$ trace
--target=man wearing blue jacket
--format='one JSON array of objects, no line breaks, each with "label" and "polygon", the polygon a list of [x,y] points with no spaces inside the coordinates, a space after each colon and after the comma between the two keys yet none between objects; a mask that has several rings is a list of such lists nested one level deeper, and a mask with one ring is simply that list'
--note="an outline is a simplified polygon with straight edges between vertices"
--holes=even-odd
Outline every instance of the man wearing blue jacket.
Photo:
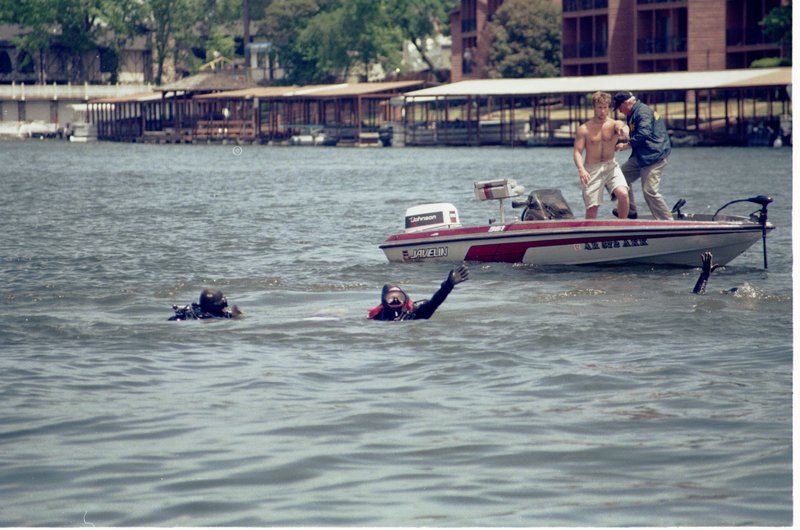
[{"label": "man wearing blue jacket", "polygon": [[634,219],[638,216],[634,200],[632,184],[641,178],[644,198],[655,219],[672,220],[671,213],[659,191],[660,182],[663,170],[666,166],[671,152],[671,144],[664,120],[649,107],[640,101],[631,92],[625,91],[616,93],[613,100],[613,108],[626,116],[630,132],[628,141],[617,144],[616,150],[621,151],[630,147],[633,151],[632,155],[621,167],[630,188],[630,205],[628,217]]}]

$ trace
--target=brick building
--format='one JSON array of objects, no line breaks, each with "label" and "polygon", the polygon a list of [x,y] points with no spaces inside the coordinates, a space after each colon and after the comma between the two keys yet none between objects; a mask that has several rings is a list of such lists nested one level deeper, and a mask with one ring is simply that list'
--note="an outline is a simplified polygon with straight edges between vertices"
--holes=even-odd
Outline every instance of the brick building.
[{"label": "brick building", "polygon": [[564,0],[562,7],[562,75],[573,76],[678,71],[698,71],[746,68],[757,58],[780,56],[780,46],[766,38],[759,23],[772,9],[789,2],[782,0]]},{"label": "brick building", "polygon": [[[672,71],[701,71],[746,68],[757,58],[780,56],[780,46],[766,38],[759,23],[776,6],[789,4],[787,0],[555,0],[562,8],[562,76],[578,76]],[[461,0],[459,7],[451,12],[452,53],[451,58],[451,78],[452,82],[483,77],[490,45],[489,22],[504,0]]]}]

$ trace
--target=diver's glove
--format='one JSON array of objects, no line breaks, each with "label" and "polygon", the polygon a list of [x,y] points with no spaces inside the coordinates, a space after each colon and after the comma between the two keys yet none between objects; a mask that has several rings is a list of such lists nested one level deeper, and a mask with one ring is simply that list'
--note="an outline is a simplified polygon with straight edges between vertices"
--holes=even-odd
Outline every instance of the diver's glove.
[{"label": "diver's glove", "polygon": [[457,269],[450,270],[447,280],[444,282],[452,288],[457,284],[469,279],[469,273],[468,269],[466,265],[462,265]]},{"label": "diver's glove", "polygon": [[704,294],[706,286],[711,274],[721,265],[717,264],[713,264],[713,256],[711,252],[705,252],[701,254],[701,273],[693,290],[693,294]]}]

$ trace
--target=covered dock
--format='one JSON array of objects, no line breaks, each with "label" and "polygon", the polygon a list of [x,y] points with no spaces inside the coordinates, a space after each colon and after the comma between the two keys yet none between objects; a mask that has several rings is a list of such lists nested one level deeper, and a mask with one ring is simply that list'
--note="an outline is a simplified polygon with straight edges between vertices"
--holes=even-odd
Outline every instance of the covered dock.
[{"label": "covered dock", "polygon": [[663,116],[676,144],[716,144],[753,145],[770,142],[775,136],[791,136],[791,68],[769,68],[695,72],[682,72],[527,79],[489,79],[471,80],[408,92],[404,96],[403,140],[406,145],[570,145],[579,125],[593,116],[590,95],[596,91],[615,92],[628,89]]},{"label": "covered dock", "polygon": [[340,144],[378,144],[381,127],[402,120],[400,96],[407,90],[423,87],[423,81],[398,81],[392,82],[352,83],[282,87],[262,87],[203,95],[195,98],[196,114],[199,118],[197,125],[197,136],[201,137],[208,131],[219,131],[232,121],[235,127],[246,127],[259,141],[321,143]]},{"label": "covered dock", "polygon": [[381,140],[381,130],[402,120],[402,93],[425,86],[421,80],[376,83],[346,83],[325,85],[250,87],[227,90],[185,83],[161,88],[157,94],[142,94],[119,98],[100,99],[90,102],[89,111],[92,121],[97,124],[99,140],[183,143],[233,142],[242,143],[295,142],[365,145],[376,144]]},{"label": "covered dock", "polygon": [[184,142],[192,139],[185,133],[192,128],[194,118],[191,112],[193,98],[199,95],[254,86],[244,75],[214,72],[202,72],[171,84],[156,88],[150,92],[110,98],[98,98],[90,100],[87,106],[87,113],[92,124],[96,126],[98,139],[103,140],[134,142],[162,142],[171,143]]}]

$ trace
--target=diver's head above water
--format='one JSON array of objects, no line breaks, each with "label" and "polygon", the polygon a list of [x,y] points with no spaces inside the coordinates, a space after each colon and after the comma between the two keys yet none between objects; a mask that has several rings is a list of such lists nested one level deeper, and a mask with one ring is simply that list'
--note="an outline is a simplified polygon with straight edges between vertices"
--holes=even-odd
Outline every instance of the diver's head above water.
[{"label": "diver's head above water", "polygon": [[202,291],[200,295],[199,304],[202,311],[213,314],[222,314],[228,305],[227,299],[220,289],[208,288]]}]

